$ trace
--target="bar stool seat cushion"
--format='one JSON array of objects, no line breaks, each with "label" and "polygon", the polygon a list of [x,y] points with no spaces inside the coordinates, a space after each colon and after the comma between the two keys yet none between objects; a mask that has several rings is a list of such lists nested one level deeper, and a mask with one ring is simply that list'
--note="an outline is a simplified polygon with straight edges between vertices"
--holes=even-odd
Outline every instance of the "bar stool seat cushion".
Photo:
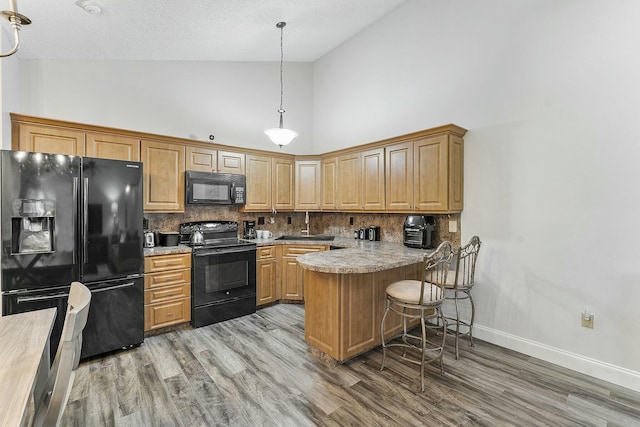
[{"label": "bar stool seat cushion", "polygon": [[[390,284],[386,289],[387,295],[393,299],[412,304],[421,304],[420,299],[420,293],[422,282],[418,280],[403,280]],[[444,297],[443,293],[439,287],[433,284],[425,283],[423,299],[422,304],[439,301],[443,299]]]}]

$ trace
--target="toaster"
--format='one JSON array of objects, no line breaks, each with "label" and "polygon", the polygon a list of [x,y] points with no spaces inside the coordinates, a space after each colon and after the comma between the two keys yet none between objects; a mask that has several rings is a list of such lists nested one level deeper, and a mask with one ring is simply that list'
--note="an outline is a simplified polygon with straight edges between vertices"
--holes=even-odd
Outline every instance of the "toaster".
[{"label": "toaster", "polygon": [[435,240],[434,236],[435,226],[435,216],[413,215],[408,215],[403,226],[403,244],[408,247],[424,249],[435,248]]}]

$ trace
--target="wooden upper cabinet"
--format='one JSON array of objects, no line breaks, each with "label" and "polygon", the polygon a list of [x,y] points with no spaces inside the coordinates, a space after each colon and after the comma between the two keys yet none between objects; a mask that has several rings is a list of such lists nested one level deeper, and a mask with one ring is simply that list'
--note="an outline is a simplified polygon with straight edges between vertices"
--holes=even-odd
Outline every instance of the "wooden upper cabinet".
[{"label": "wooden upper cabinet", "polygon": [[462,138],[455,135],[449,135],[449,202],[448,211],[463,211],[463,206],[464,192],[463,188],[464,152],[464,143]]},{"label": "wooden upper cabinet", "polygon": [[144,165],[144,210],[160,212],[184,212],[184,182],[185,160],[185,149],[184,145],[142,140],[141,145],[142,161]]},{"label": "wooden upper cabinet", "polygon": [[267,212],[272,210],[271,191],[272,193],[271,176],[272,172],[271,167],[271,158],[266,156],[246,155],[246,177],[247,183],[245,212],[250,210]]},{"label": "wooden upper cabinet", "polygon": [[16,123],[14,121],[12,129],[12,148],[16,150],[47,153],[85,156],[85,132],[73,129],[68,129],[34,124]]},{"label": "wooden upper cabinet", "polygon": [[337,208],[341,210],[353,211],[362,210],[361,195],[361,160],[360,153],[351,153],[337,157]]},{"label": "wooden upper cabinet", "polygon": [[186,170],[205,172],[216,173],[245,174],[245,154],[218,150],[210,148],[197,146],[186,146]]},{"label": "wooden upper cabinet", "polygon": [[85,156],[128,161],[140,161],[140,140],[136,138],[127,137],[119,135],[91,133],[86,133],[86,145]]},{"label": "wooden upper cabinet", "polygon": [[295,210],[315,211],[320,210],[321,200],[321,160],[303,160],[295,162]]},{"label": "wooden upper cabinet", "polygon": [[386,209],[394,211],[408,211],[413,210],[413,142],[411,141],[385,147],[386,159]]},{"label": "wooden upper cabinet", "polygon": [[218,150],[217,165],[217,172],[220,173],[241,174],[245,174],[245,154],[226,151]]},{"label": "wooden upper cabinet", "polygon": [[384,148],[379,148],[361,152],[362,174],[362,209],[369,210],[381,211],[385,209],[385,171]]},{"label": "wooden upper cabinet", "polygon": [[277,210],[288,210],[290,211],[294,209],[294,161],[290,159],[280,158],[272,158],[272,200],[273,208]]},{"label": "wooden upper cabinet", "polygon": [[202,172],[208,172],[212,173],[217,171],[217,150],[198,146],[186,146],[186,170]]},{"label": "wooden upper cabinet", "polygon": [[448,183],[449,179],[448,146],[448,135],[440,135],[415,141],[414,144],[414,197],[415,209],[423,211],[437,212],[440,211],[448,211]]},{"label": "wooden upper cabinet", "polygon": [[336,191],[337,169],[337,158],[335,157],[323,159],[321,163],[322,170],[321,175],[321,209],[326,210],[335,210],[337,207]]},{"label": "wooden upper cabinet", "polygon": [[294,210],[294,192],[293,188],[294,180],[294,163],[292,159],[270,157],[266,156],[252,155],[246,155],[247,201],[244,210],[249,211],[270,212],[274,210]]}]

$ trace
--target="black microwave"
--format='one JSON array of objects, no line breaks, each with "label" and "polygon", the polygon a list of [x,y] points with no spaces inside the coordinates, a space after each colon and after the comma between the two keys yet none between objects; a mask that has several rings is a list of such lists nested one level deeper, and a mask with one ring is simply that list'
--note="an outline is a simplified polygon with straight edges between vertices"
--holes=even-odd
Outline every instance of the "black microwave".
[{"label": "black microwave", "polygon": [[205,172],[185,171],[185,202],[189,205],[205,204],[214,205],[245,205],[246,201],[246,179],[245,175],[210,173]]}]

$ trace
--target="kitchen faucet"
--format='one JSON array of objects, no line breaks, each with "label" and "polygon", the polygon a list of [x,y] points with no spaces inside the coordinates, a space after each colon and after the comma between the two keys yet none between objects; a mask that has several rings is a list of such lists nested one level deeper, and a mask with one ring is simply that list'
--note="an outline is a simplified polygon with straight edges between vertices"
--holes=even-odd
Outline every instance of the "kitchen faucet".
[{"label": "kitchen faucet", "polygon": [[305,211],[305,219],[306,229],[300,231],[303,234],[309,235],[310,231],[309,230],[309,216],[308,211]]}]

